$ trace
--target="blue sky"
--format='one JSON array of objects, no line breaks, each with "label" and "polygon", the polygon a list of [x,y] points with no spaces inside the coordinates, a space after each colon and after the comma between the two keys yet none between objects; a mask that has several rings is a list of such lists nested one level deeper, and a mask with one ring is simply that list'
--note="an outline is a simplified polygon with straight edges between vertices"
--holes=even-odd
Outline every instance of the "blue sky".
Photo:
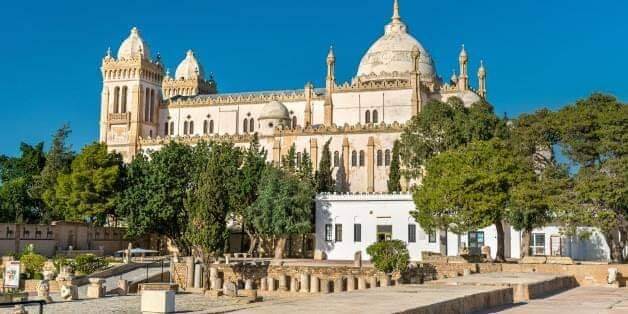
[{"label": "blue sky", "polygon": [[[154,53],[159,51],[172,72],[190,47],[194,49],[207,72],[214,72],[221,92],[301,88],[309,80],[323,87],[326,53],[330,44],[335,45],[337,60],[337,80],[343,81],[351,79],[364,52],[381,34],[392,13],[392,0],[327,0],[305,1],[284,0],[178,1],[155,0],[151,1],[98,1],[60,0],[56,1],[1,1],[0,37],[4,43],[0,47],[0,91],[3,100],[0,121],[0,154],[15,154],[21,141],[29,142],[48,141],[55,129],[67,122],[73,129],[71,141],[75,150],[98,138],[99,100],[101,90],[100,61],[109,45],[115,53],[132,26],[138,26]],[[500,114],[507,111],[510,117],[544,107],[557,108],[596,91],[610,92],[625,100],[628,96],[625,77],[628,71],[628,24],[624,21],[628,2],[604,0],[539,1],[535,0],[434,1],[400,0],[401,14],[413,34],[431,53],[441,76],[448,78],[457,66],[457,57],[461,43],[465,44],[470,55],[471,70],[474,75],[481,58],[487,66],[489,100]]]}]

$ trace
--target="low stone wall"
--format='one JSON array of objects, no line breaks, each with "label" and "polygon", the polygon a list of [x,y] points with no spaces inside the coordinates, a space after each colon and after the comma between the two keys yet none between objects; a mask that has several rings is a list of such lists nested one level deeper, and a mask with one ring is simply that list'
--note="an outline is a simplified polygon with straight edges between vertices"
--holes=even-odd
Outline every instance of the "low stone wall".
[{"label": "low stone wall", "polygon": [[578,265],[537,264],[502,264],[502,270],[505,272],[533,272],[554,274],[574,277],[579,286],[607,286],[608,270],[610,268],[617,268],[619,272],[617,278],[620,286],[626,286],[626,282],[628,277],[628,265],[622,264]]},{"label": "low stone wall", "polygon": [[513,303],[513,289],[507,288],[472,294],[462,297],[416,308],[411,311],[411,313],[416,314],[452,313],[472,313],[488,309],[511,304]]}]

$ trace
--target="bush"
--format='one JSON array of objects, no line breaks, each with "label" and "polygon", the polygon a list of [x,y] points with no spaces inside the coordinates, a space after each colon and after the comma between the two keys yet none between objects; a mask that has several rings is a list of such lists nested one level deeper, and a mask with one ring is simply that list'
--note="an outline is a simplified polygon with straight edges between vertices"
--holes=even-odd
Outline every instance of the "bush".
[{"label": "bush", "polygon": [[26,273],[29,279],[33,279],[36,273],[41,273],[43,269],[44,263],[46,262],[46,258],[44,256],[31,252],[21,255],[20,262],[23,268],[23,272]]},{"label": "bush", "polygon": [[396,271],[400,272],[404,272],[407,268],[409,261],[409,253],[404,242],[399,240],[389,240],[387,241],[378,242],[371,245],[367,248],[367,252],[370,256],[375,268],[382,272],[389,274]]},{"label": "bush", "polygon": [[74,269],[78,272],[84,274],[90,274],[106,267],[109,264],[102,258],[100,258],[92,254],[82,254],[84,255],[79,255],[75,257],[74,264]]}]

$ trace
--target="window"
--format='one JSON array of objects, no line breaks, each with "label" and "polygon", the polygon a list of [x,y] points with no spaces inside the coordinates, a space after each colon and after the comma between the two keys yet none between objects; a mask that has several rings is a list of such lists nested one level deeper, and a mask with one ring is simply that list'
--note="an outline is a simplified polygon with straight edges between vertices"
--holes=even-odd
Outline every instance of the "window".
[{"label": "window", "polygon": [[212,134],[214,133],[214,122],[215,121],[211,120],[209,122],[209,133]]},{"label": "window", "polygon": [[167,135],[169,134],[169,123],[167,122],[165,122],[164,127],[164,135],[168,136]]},{"label": "window", "polygon": [[432,230],[434,231],[429,232],[428,241],[430,243],[436,243],[437,235],[437,234],[436,230]]},{"label": "window", "polygon": [[333,163],[334,161],[334,167],[339,167],[340,160],[339,159],[339,153],[340,152],[336,151],[334,153],[334,158]]},{"label": "window", "polygon": [[365,153],[364,151],[360,151],[359,154],[359,166],[361,167],[365,166]]},{"label": "window", "polygon": [[195,122],[191,121],[189,123],[189,134],[192,135],[193,135],[194,131],[194,123]]},{"label": "window", "polygon": [[122,89],[121,100],[121,107],[120,112],[122,113],[126,113],[127,101],[127,93],[128,89],[125,85]]},{"label": "window", "polygon": [[155,98],[155,91],[153,90],[151,90],[151,98],[149,120],[151,122],[155,121],[154,120],[153,115],[154,117],[154,111],[156,103]]},{"label": "window", "polygon": [[185,121],[184,123],[184,127],[183,134],[186,135],[188,134],[188,125],[189,127],[188,121]]},{"label": "window", "polygon": [[335,242],[342,242],[342,224],[336,224],[335,227]]},{"label": "window", "polygon": [[408,227],[408,243],[415,243],[416,241],[416,225],[414,224],[409,224]]},{"label": "window", "polygon": [[351,162],[353,167],[356,167],[357,165],[357,153],[356,151],[352,151],[352,156],[351,158],[352,162]]},{"label": "window", "polygon": [[482,254],[481,249],[485,244],[484,239],[484,232],[482,231],[476,231],[474,232],[469,232],[468,235],[468,244],[469,254],[475,256],[479,256]]},{"label": "window", "polygon": [[292,128],[295,129],[297,128],[297,118],[298,117],[294,116],[292,118]]},{"label": "window", "polygon": [[354,224],[354,242],[361,242],[361,224]]},{"label": "window", "polygon": [[378,114],[377,110],[373,110],[372,117],[373,123],[378,123]]},{"label": "window", "polygon": [[208,133],[208,122],[209,121],[205,120],[203,122],[203,134],[207,135]]},{"label": "window", "polygon": [[248,133],[248,119],[244,119],[243,124],[243,133]]},{"label": "window", "polygon": [[173,120],[171,123],[170,121],[170,135],[174,135],[175,129]]},{"label": "window", "polygon": [[365,123],[367,123],[367,124],[371,122],[370,115],[370,111],[367,110],[365,113]]},{"label": "window", "polygon": [[378,150],[377,153],[377,166],[382,166],[383,164],[383,152],[382,150]]},{"label": "window", "polygon": [[145,89],[144,100],[144,121],[148,122],[150,117],[149,118],[150,106],[150,92],[149,88],[147,88]]},{"label": "window", "polygon": [[254,133],[254,120],[252,117],[249,121],[249,132]]},{"label": "window", "polygon": [[533,233],[530,238],[530,246],[531,254],[534,255],[545,255],[545,234],[543,233]]},{"label": "window", "polygon": [[387,149],[385,152],[385,166],[390,166],[391,160],[391,154],[390,150]]},{"label": "window", "polygon": [[120,89],[119,87],[115,87],[114,89],[114,93],[113,102],[114,100],[113,109],[113,113],[119,113],[119,99]]},{"label": "window", "polygon": [[325,227],[325,241],[330,242],[332,242],[332,225],[330,224],[326,224]]}]

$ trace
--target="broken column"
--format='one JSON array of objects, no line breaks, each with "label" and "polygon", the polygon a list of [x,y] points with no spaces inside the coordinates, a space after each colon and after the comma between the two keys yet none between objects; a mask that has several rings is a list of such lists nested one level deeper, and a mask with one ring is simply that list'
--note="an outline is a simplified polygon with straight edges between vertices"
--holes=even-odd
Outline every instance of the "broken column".
[{"label": "broken column", "polygon": [[41,280],[37,290],[37,295],[39,300],[43,300],[47,303],[51,303],[52,302],[52,298],[50,296],[50,290],[49,281],[44,279],[45,280]]},{"label": "broken column", "polygon": [[310,281],[310,293],[318,293],[320,290],[319,282],[319,278],[315,276],[311,276]]},{"label": "broken column", "polygon": [[383,275],[380,281],[380,286],[385,287],[393,286],[392,285],[392,280],[391,275],[387,274],[385,275]]},{"label": "broken column", "polygon": [[343,291],[343,278],[341,277],[334,279],[334,293],[341,292]]},{"label": "broken column", "polygon": [[87,298],[100,298],[104,297],[104,291],[103,286],[105,282],[105,280],[100,278],[90,278],[89,280],[89,284],[87,288]]},{"label": "broken column", "polygon": [[281,274],[278,279],[279,289],[279,290],[284,292],[287,291],[288,291],[288,284],[287,277],[285,274]]},{"label": "broken column", "polygon": [[305,273],[304,273],[300,275],[300,292],[306,293],[309,292],[310,287],[309,274]]},{"label": "broken column", "polygon": [[268,291],[270,291],[272,292],[276,290],[275,279],[269,276],[267,279],[268,281]]},{"label": "broken column", "polygon": [[347,286],[346,290],[349,291],[354,291],[355,289],[355,277],[353,275],[349,275],[348,277],[347,275]]},{"label": "broken column", "polygon": [[261,278],[260,281],[260,289],[263,291],[268,291],[268,282],[267,278]]},{"label": "broken column", "polygon": [[321,278],[320,281],[320,290],[321,292],[326,294],[330,293],[330,282],[328,278]]},{"label": "broken column", "polygon": [[377,276],[374,276],[370,277],[370,288],[376,288],[377,286]]},{"label": "broken column", "polygon": [[118,281],[118,289],[117,289],[119,297],[120,296],[125,296],[127,295],[129,291],[129,287],[128,280],[120,279]]},{"label": "broken column", "polygon": [[290,286],[290,291],[295,293],[299,291],[298,290],[299,283],[295,275],[291,277]]},{"label": "broken column", "polygon": [[367,289],[366,280],[364,277],[358,277],[358,288],[359,290],[363,290]]}]

